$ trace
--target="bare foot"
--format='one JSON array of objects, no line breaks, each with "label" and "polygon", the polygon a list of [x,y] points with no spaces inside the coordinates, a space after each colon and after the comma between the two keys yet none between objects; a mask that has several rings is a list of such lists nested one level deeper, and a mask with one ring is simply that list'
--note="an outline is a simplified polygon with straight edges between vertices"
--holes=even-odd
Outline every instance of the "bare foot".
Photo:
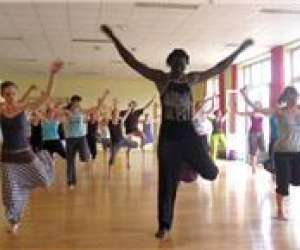
[{"label": "bare foot", "polygon": [[278,211],[276,217],[273,218],[280,221],[288,221],[288,218],[284,215],[282,211]]},{"label": "bare foot", "polygon": [[69,185],[69,188],[71,191],[75,189],[75,185]]},{"label": "bare foot", "polygon": [[20,224],[18,223],[14,224],[11,224],[9,230],[8,228],[8,233],[10,233],[14,235],[18,235],[17,234],[19,230]]}]

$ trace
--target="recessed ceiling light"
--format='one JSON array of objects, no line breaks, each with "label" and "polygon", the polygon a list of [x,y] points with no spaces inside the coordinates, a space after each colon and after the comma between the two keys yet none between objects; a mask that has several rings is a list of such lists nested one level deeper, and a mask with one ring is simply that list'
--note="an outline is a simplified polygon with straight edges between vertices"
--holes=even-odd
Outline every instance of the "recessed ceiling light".
[{"label": "recessed ceiling light", "polygon": [[25,39],[22,37],[17,37],[19,36],[15,37],[0,37],[0,40],[5,41],[22,41]]},{"label": "recessed ceiling light", "polygon": [[290,9],[285,9],[269,8],[264,8],[260,10],[261,13],[268,14],[283,14],[287,15],[285,14],[294,15],[298,15],[300,14],[300,10]]},{"label": "recessed ceiling light", "polygon": [[0,60],[13,61],[21,62],[25,62],[32,63],[37,62],[37,59],[31,58],[0,58]]},{"label": "recessed ceiling light", "polygon": [[157,2],[137,2],[133,5],[135,5],[135,7],[144,8],[155,8],[168,9],[172,9],[189,10],[195,10],[199,8],[199,5],[197,4],[189,4],[175,3]]},{"label": "recessed ceiling light", "polygon": [[96,43],[107,44],[111,43],[111,40],[105,39],[89,39],[79,38],[75,38],[71,40],[73,41],[71,42],[87,43]]}]

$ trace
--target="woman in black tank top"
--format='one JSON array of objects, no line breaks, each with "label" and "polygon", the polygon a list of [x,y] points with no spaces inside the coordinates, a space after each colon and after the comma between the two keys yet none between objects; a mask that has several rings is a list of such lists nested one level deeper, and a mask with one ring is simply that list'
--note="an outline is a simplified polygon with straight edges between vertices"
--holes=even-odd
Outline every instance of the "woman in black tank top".
[{"label": "woman in black tank top", "polygon": [[1,159],[2,181],[2,196],[5,209],[5,214],[7,219],[11,226],[10,231],[16,234],[26,204],[33,189],[37,187],[47,187],[52,183],[54,176],[52,159],[46,152],[42,151],[37,154],[33,153],[27,138],[27,130],[28,124],[26,118],[25,111],[35,111],[49,99],[53,85],[54,76],[59,71],[62,66],[62,62],[55,62],[51,68],[50,76],[46,92],[42,94],[38,100],[32,103],[24,100],[17,100],[17,87],[14,82],[6,81],[1,84],[1,94],[5,101],[0,107],[0,120],[3,137],[2,154]]},{"label": "woman in black tank top", "polygon": [[189,57],[185,51],[181,49],[175,49],[168,57],[166,63],[172,69],[167,73],[157,69],[153,69],[138,61],[128,49],[127,50],[108,26],[104,25],[100,28],[112,41],[123,59],[130,67],[149,80],[154,82],[161,96],[162,112],[162,122],[160,130],[158,154],[159,164],[159,181],[158,204],[158,222],[159,226],[156,235],[157,238],[164,238],[172,226],[173,217],[176,194],[180,172],[183,165],[188,165],[196,171],[204,178],[210,180],[214,180],[217,176],[218,170],[199,140],[194,130],[192,123],[192,104],[193,106],[191,86],[203,82],[225,70],[243,50],[244,50],[254,42],[249,39],[243,42],[239,48],[228,57],[210,69],[204,71],[185,73],[185,69],[189,62]]},{"label": "woman in black tank top", "polygon": [[32,112],[30,121],[31,127],[30,143],[32,148],[35,153],[41,150],[42,146],[42,133],[41,120],[37,112]]}]

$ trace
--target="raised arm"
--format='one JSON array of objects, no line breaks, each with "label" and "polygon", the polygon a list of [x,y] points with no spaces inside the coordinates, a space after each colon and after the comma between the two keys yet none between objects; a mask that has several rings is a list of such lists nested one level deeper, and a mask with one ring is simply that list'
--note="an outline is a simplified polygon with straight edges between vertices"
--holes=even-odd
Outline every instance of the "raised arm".
[{"label": "raised arm", "polygon": [[150,108],[150,106],[153,102],[156,96],[155,94],[150,101],[145,104],[142,108],[142,110],[144,110],[148,108],[149,106]]},{"label": "raised arm", "polygon": [[63,66],[63,62],[61,60],[57,60],[55,61],[54,61],[50,68],[50,72],[48,82],[46,89],[46,94],[50,96],[51,96],[53,89],[54,83],[54,79],[57,73],[61,70]]},{"label": "raised arm", "polygon": [[82,109],[82,112],[87,113],[85,114],[89,114],[92,113],[97,112],[101,109],[103,105],[105,100],[110,93],[110,91],[109,90],[105,90],[101,97],[98,98],[97,105],[87,109]]},{"label": "raised arm", "polygon": [[211,97],[206,99],[206,102],[204,102],[204,104],[207,103],[210,99],[211,101],[211,107],[207,110],[203,112],[208,115],[209,114],[213,112],[215,107],[215,96],[213,96]]},{"label": "raised arm", "polygon": [[100,109],[103,105],[107,97],[110,93],[110,90],[108,89],[106,89],[102,95],[98,100],[98,107],[100,107]]},{"label": "raised arm", "polygon": [[58,60],[53,63],[52,64],[50,68],[48,82],[46,89],[46,91],[42,91],[40,97],[35,101],[34,102],[25,104],[25,109],[28,108],[32,110],[38,109],[41,106],[46,103],[50,101],[50,96],[53,89],[54,83],[54,79],[56,74],[61,70],[63,66],[63,62]]},{"label": "raised arm", "polygon": [[112,110],[118,110],[118,100],[119,99],[115,98],[113,100],[112,106]]},{"label": "raised arm", "polygon": [[233,53],[213,67],[205,71],[197,71],[187,74],[188,82],[192,84],[197,84],[205,81],[219,74],[224,71],[224,70],[230,66],[240,53],[247,49],[247,48],[255,43],[252,39],[247,39],[240,45],[238,49],[233,52]]},{"label": "raised arm", "polygon": [[240,90],[241,94],[243,97],[247,105],[248,105],[256,112],[263,114],[267,116],[272,114],[273,112],[273,110],[266,108],[258,108],[250,99],[246,93],[247,87],[246,85],[245,87]]},{"label": "raised arm", "polygon": [[31,85],[23,95],[20,99],[19,102],[21,102],[21,103],[26,101],[27,99],[33,91],[37,90],[37,86],[35,85]]},{"label": "raised arm", "polygon": [[111,39],[114,45],[118,51],[123,60],[134,70],[140,74],[144,77],[150,80],[155,82],[159,82],[163,80],[166,74],[162,71],[161,70],[153,69],[138,61],[135,57],[120,41],[115,35],[109,26],[105,25],[101,25],[101,30],[106,34],[109,39]]},{"label": "raised arm", "polygon": [[125,114],[121,117],[121,123],[123,124],[127,118],[130,113],[130,109],[128,109]]}]

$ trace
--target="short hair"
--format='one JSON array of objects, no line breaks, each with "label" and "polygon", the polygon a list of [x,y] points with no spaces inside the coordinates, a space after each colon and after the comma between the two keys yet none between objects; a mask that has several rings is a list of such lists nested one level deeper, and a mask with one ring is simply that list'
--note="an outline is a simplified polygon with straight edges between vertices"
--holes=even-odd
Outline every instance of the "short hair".
[{"label": "short hair", "polygon": [[82,97],[78,95],[75,95],[71,96],[71,100],[70,98],[71,102],[81,102],[82,101]]},{"label": "short hair", "polygon": [[3,95],[5,89],[9,87],[13,87],[17,88],[17,86],[14,82],[10,81],[5,81],[1,83],[1,95]]},{"label": "short hair", "polygon": [[189,57],[189,56],[185,50],[181,49],[174,49],[168,56],[166,62],[167,66],[171,66],[172,62],[173,61],[175,57],[184,57],[186,60],[188,65],[190,60]]},{"label": "short hair", "polygon": [[289,86],[285,88],[283,92],[279,98],[278,102],[280,103],[284,103],[288,102],[291,98],[297,97],[299,96],[298,92],[296,88],[292,86]]},{"label": "short hair", "polygon": [[131,100],[129,103],[129,105],[134,105],[132,104],[137,105],[137,102],[135,100]]}]

